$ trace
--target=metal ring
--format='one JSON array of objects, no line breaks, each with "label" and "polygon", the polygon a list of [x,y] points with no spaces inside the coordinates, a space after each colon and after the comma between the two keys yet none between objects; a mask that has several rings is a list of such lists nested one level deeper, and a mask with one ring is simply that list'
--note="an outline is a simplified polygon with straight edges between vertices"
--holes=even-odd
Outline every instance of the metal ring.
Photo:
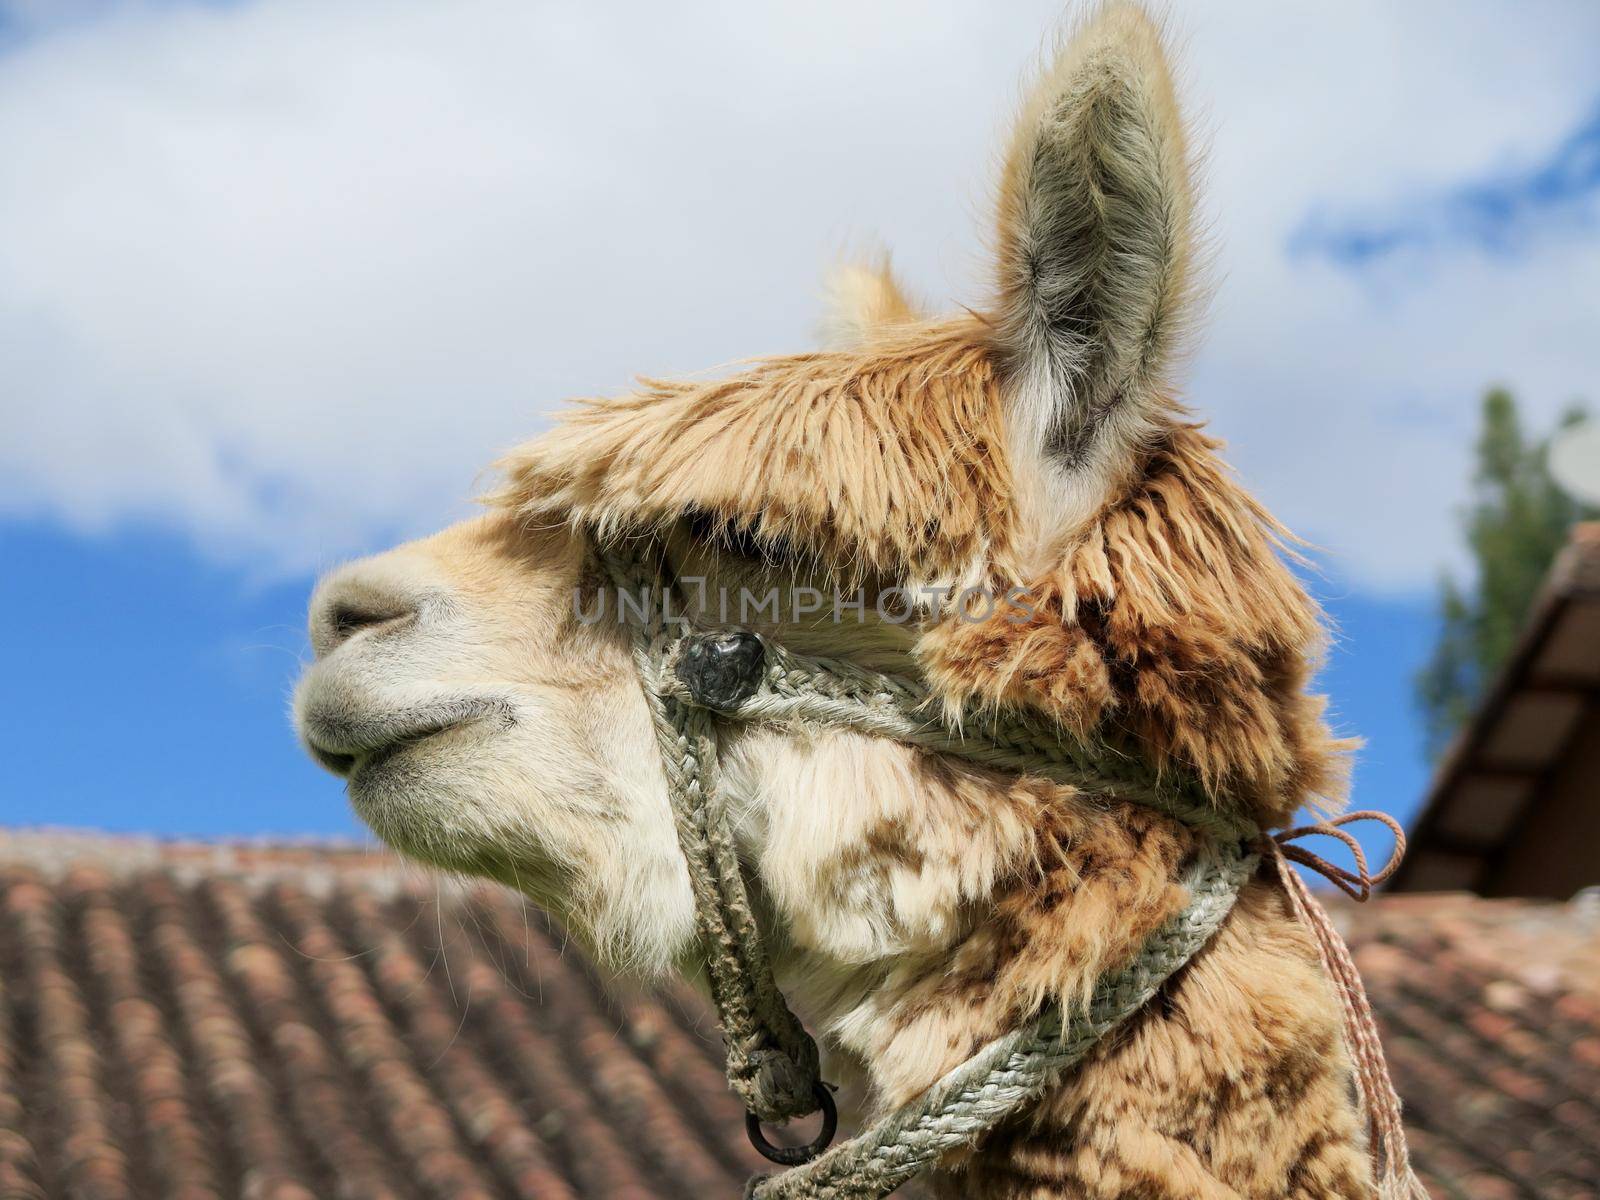
[{"label": "metal ring", "polygon": [[756,1150],[768,1160],[783,1166],[798,1166],[812,1161],[827,1149],[837,1131],[837,1110],[830,1088],[819,1082],[814,1089],[814,1096],[823,1118],[822,1128],[815,1140],[801,1147],[777,1147],[766,1141],[761,1122],[755,1113],[747,1110],[746,1117],[747,1136]]}]

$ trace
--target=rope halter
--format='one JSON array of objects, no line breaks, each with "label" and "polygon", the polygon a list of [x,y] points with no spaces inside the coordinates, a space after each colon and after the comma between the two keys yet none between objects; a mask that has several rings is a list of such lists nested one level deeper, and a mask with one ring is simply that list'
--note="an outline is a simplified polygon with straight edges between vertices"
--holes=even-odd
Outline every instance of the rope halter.
[{"label": "rope halter", "polygon": [[[699,631],[666,615],[674,609],[669,567],[659,544],[637,542],[596,552],[616,588],[641,599],[633,629],[633,656],[659,745],[679,844],[688,867],[710,993],[725,1035],[728,1083],[748,1109],[747,1126],[756,1149],[789,1171],[751,1179],[745,1196],[757,1200],[878,1200],[954,1149],[973,1145],[985,1132],[1028,1107],[1109,1032],[1150,1002],[1164,982],[1209,942],[1264,855],[1272,860],[1341,997],[1361,1095],[1372,1126],[1372,1146],[1382,1197],[1426,1196],[1410,1172],[1398,1107],[1360,981],[1340,938],[1290,862],[1317,870],[1360,900],[1393,871],[1404,843],[1398,825],[1382,814],[1358,813],[1266,837],[1253,821],[1219,810],[1194,781],[1163,774],[1103,744],[1075,741],[1051,724],[1024,713],[968,713],[957,728],[933,717],[942,711],[921,683],[837,660],[799,655],[745,630]],[[1075,787],[1085,798],[1135,802],[1154,808],[1200,833],[1200,849],[1184,870],[1189,904],[1149,938],[1129,964],[1098,979],[1086,1007],[1066,1011],[1049,1005],[1029,1023],[992,1041],[914,1098],[841,1145],[828,1149],[837,1120],[830,1086],[821,1081],[818,1049],[775,985],[718,781],[718,727],[731,721],[793,727],[832,726],[890,739],[986,767],[1043,777]],[[1385,821],[1396,835],[1396,856],[1374,877],[1346,824],[1370,817]],[[813,1143],[796,1149],[771,1146],[760,1127],[820,1110],[824,1129]],[[1291,843],[1312,833],[1334,836],[1353,849],[1358,869],[1348,872]]]}]

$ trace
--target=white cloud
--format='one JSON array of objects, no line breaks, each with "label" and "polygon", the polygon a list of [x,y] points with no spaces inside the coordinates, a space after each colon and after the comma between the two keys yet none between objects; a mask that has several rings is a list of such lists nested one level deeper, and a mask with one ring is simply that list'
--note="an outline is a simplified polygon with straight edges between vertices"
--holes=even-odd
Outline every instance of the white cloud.
[{"label": "white cloud", "polygon": [[[881,234],[915,286],[940,303],[981,298],[983,224],[995,143],[1022,68],[1057,11],[1053,3],[784,6],[528,5],[509,0],[260,0],[226,7],[93,6],[0,52],[0,512],[41,514],[90,528],[149,518],[182,527],[216,555],[263,570],[298,570],[446,521],[464,508],[479,469],[569,396],[621,389],[633,373],[686,371],[808,342],[821,268],[842,247]],[[1223,280],[1190,389],[1270,503],[1366,584],[1403,588],[1425,582],[1447,552],[1477,391],[1503,377],[1545,413],[1600,379],[1592,296],[1600,293],[1600,244],[1568,240],[1511,262],[1464,255],[1397,279],[1356,276],[1284,253],[1290,234],[1316,202],[1377,204],[1547,148],[1591,101],[1600,12],[1585,4],[1525,6],[1513,31],[1498,4],[1368,2],[1312,14],[1281,4],[1190,5],[1176,14],[1188,48],[1188,89],[1214,139],[1208,174]]]},{"label": "white cloud", "polygon": [[1545,154],[1594,108],[1600,9],[1578,4],[1523,5],[1514,24],[1500,4],[1373,3],[1332,7],[1310,27],[1297,6],[1228,7],[1191,15],[1194,84],[1208,98],[1215,130],[1208,191],[1221,247],[1222,282],[1190,392],[1235,445],[1238,464],[1276,510],[1298,530],[1333,551],[1332,564],[1366,585],[1400,590],[1429,584],[1442,563],[1459,557],[1453,512],[1464,496],[1479,395],[1486,385],[1503,380],[1517,388],[1533,423],[1544,423],[1577,394],[1600,397],[1600,238],[1535,242],[1521,258],[1495,258],[1468,249],[1449,257],[1412,257],[1374,272],[1349,272],[1284,250],[1309,211],[1327,203],[1387,206]]}]

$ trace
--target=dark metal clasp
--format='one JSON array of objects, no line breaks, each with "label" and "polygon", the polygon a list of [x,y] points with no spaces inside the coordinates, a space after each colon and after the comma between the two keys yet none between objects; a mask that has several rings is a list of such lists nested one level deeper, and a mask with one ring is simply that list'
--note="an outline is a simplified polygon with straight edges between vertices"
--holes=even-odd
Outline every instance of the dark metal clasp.
[{"label": "dark metal clasp", "polygon": [[754,1147],[762,1156],[775,1163],[785,1166],[799,1166],[814,1160],[828,1148],[837,1131],[837,1108],[828,1085],[817,1083],[814,1090],[814,1095],[822,1115],[822,1124],[819,1134],[811,1143],[798,1147],[779,1147],[773,1145],[765,1138],[760,1120],[754,1113],[747,1110],[746,1117],[747,1136]]},{"label": "dark metal clasp", "polygon": [[763,679],[765,648],[760,637],[748,631],[734,630],[694,636],[684,640],[675,672],[696,705],[726,712],[734,710],[758,690]]}]

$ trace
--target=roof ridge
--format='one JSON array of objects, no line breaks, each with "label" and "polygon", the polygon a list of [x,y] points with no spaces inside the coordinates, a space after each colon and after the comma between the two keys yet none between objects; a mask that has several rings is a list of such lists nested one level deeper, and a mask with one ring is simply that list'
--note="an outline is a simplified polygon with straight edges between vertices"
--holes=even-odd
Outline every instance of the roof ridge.
[{"label": "roof ridge", "polygon": [[374,843],[339,837],[275,835],[204,838],[43,826],[25,827],[0,826],[0,866],[24,867],[53,880],[77,868],[92,868],[117,878],[150,871],[167,871],[190,883],[204,877],[235,877],[251,882],[293,877],[313,888],[339,880],[362,880],[391,886],[437,887],[437,878]]}]

